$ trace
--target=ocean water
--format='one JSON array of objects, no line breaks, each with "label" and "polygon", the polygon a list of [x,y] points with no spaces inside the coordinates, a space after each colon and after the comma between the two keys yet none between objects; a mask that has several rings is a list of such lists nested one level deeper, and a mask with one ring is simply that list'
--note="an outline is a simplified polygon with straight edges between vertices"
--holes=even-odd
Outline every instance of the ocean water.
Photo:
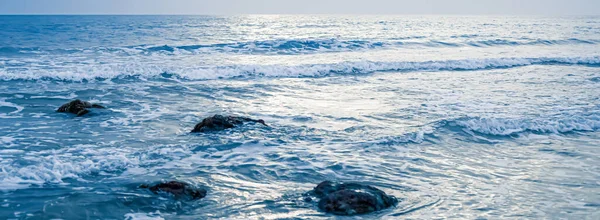
[{"label": "ocean water", "polygon": [[[354,181],[374,186],[400,199],[397,206],[357,218],[410,219],[600,219],[600,17],[374,16],[300,16],[0,16],[0,219],[327,219],[337,217],[318,210],[316,203],[303,201],[302,195],[324,180]],[[176,179],[209,189],[207,197],[194,203],[154,194],[137,186]],[[193,125],[214,114],[231,114],[263,119],[271,126],[250,125],[225,131],[190,135]],[[108,106],[83,117],[54,112],[60,105],[77,98]]]}]

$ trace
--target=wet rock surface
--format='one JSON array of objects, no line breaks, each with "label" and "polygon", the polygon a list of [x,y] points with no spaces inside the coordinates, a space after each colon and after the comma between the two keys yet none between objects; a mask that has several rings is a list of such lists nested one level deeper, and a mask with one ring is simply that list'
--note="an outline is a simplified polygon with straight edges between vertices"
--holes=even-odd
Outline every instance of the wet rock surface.
[{"label": "wet rock surface", "polygon": [[233,128],[248,122],[257,123],[263,124],[263,125],[267,126],[263,119],[259,119],[257,120],[245,117],[233,116],[214,115],[210,117],[203,119],[203,121],[197,124],[191,132],[201,132],[218,131]]},{"label": "wet rock surface", "polygon": [[338,215],[349,215],[364,214],[385,209],[397,204],[397,200],[394,196],[389,196],[384,192],[374,187],[357,183],[341,183],[329,181],[324,181],[312,190],[309,194],[318,198],[319,199],[318,206],[323,211]]},{"label": "wet rock surface", "polygon": [[97,104],[93,104],[89,102],[76,99],[59,107],[56,112],[60,112],[76,114],[77,116],[81,116],[91,112],[87,109],[92,108],[104,108],[106,107]]},{"label": "wet rock surface", "polygon": [[140,188],[147,188],[152,192],[156,194],[163,192],[164,193],[168,193],[172,195],[176,198],[186,198],[194,200],[203,198],[207,195],[207,190],[202,188],[197,188],[187,183],[178,181],[172,181],[156,184],[151,186],[147,185],[141,185]]}]

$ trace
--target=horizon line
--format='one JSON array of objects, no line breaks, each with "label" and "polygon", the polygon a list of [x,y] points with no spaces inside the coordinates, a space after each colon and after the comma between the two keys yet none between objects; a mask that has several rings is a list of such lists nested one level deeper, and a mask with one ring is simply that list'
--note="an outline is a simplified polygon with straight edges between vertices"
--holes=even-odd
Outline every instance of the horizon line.
[{"label": "horizon line", "polygon": [[314,13],[283,13],[279,14],[275,13],[250,13],[212,14],[209,13],[205,14],[200,14],[156,13],[133,13],[129,14],[115,13],[0,13],[0,16],[222,16],[267,15],[329,15],[333,16],[338,15],[344,16],[345,15],[374,16],[546,16],[550,17],[571,16],[600,16],[600,14],[474,14],[452,13],[440,13],[436,14],[416,13],[413,14],[409,13],[399,14],[389,13]]}]

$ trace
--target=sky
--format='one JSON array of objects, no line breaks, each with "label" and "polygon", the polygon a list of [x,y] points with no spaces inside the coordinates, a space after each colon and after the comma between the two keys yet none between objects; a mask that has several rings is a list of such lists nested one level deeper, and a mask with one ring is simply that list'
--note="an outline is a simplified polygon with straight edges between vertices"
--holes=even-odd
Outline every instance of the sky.
[{"label": "sky", "polygon": [[0,0],[0,14],[205,14],[209,15],[214,14],[222,15],[233,14],[447,14],[470,15],[600,15],[600,0]]}]

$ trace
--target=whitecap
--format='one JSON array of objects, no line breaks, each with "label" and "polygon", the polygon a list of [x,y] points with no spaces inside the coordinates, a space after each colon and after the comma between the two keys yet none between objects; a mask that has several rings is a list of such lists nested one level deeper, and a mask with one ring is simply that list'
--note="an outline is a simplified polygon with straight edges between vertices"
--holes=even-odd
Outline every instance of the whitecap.
[{"label": "whitecap", "polygon": [[563,57],[511,58],[468,59],[458,60],[440,60],[420,62],[383,62],[363,61],[326,64],[311,64],[294,66],[276,65],[244,65],[220,66],[178,67],[140,64],[136,63],[121,65],[112,65],[76,66],[67,68],[49,69],[39,69],[0,71],[0,80],[37,80],[46,79],[76,81],[104,79],[115,79],[127,77],[136,77],[140,79],[159,77],[165,73],[173,74],[180,78],[192,80],[203,80],[246,77],[322,77],[334,74],[353,75],[386,71],[444,71],[473,70],[507,68],[532,65],[596,65],[600,64],[600,57],[595,56],[591,57]]},{"label": "whitecap", "polygon": [[160,211],[157,210],[156,212],[144,213],[129,213],[125,215],[125,219],[128,220],[164,220],[164,219],[161,215]]}]

